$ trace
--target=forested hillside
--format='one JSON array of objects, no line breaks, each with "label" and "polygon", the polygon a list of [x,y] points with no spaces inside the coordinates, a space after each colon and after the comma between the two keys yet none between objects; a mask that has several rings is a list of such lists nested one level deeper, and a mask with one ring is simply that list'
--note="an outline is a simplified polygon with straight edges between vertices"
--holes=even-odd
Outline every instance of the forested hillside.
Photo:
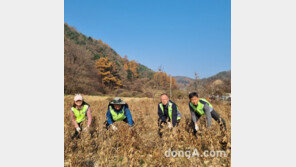
[{"label": "forested hillside", "polygon": [[[113,49],[107,44],[100,40],[93,39],[92,37],[88,37],[79,32],[65,23],[64,26],[64,94],[71,94],[79,92],[86,94],[113,94],[125,96],[152,96],[158,90],[165,90],[169,89],[170,78],[166,73],[161,71],[155,72],[134,60],[128,60],[127,56],[122,57]],[[178,89],[175,79],[172,77],[172,87],[174,90]]]}]

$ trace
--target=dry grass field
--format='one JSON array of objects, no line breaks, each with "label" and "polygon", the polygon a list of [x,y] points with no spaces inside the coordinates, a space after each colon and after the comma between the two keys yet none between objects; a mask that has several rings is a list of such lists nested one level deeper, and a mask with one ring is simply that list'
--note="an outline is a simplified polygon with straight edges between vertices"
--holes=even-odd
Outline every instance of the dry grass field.
[{"label": "dry grass field", "polygon": [[[104,123],[106,119],[107,106],[110,98],[106,97],[90,96],[84,96],[85,101],[91,106],[93,119],[93,123],[89,132],[85,132],[81,133],[81,138],[72,140],[71,137],[75,131],[74,127],[71,122],[69,113],[70,109],[73,104],[73,96],[64,96],[64,166],[78,167],[87,166],[93,167],[102,166],[231,166],[231,104],[224,102],[213,102],[214,109],[225,119],[227,126],[227,134],[221,132],[218,124],[212,119],[212,127],[207,129],[200,123],[205,123],[205,116],[199,120],[199,124],[200,130],[197,135],[197,139],[193,134],[190,126],[191,118],[188,106],[188,100],[177,100],[173,101],[178,105],[182,115],[181,121],[175,133],[170,132],[166,126],[163,130],[163,137],[159,138],[157,121],[158,117],[157,112],[157,105],[160,99],[138,98],[122,98],[129,105],[135,125],[134,127],[130,127],[123,122],[116,122],[115,124],[119,130],[115,132],[111,130],[107,131],[104,127]],[[189,158],[185,157],[165,157],[165,151],[170,149],[177,151],[183,150],[184,151],[197,149],[200,155],[206,150],[223,150],[227,153],[227,157],[193,157]]]}]

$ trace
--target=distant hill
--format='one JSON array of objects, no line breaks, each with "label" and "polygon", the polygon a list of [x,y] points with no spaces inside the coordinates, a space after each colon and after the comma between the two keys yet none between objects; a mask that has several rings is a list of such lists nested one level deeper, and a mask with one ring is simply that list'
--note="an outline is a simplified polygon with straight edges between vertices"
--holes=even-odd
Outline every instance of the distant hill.
[{"label": "distant hill", "polygon": [[180,87],[180,89],[183,89],[190,85],[190,84],[195,80],[189,77],[181,76],[174,76],[174,78],[175,78],[177,83]]},{"label": "distant hill", "polygon": [[206,80],[210,80],[211,81],[219,79],[223,81],[224,80],[231,79],[231,71],[223,71],[221,72],[220,72],[217,74],[207,78],[204,79]]},{"label": "distant hill", "polygon": [[[200,83],[205,84],[212,84],[214,81],[219,80],[223,82],[223,81],[227,80],[231,80],[231,71],[222,71],[224,72],[220,72],[212,76],[205,78],[199,80]],[[183,76],[175,76],[173,77],[177,80],[176,81],[179,85],[179,86],[183,88],[183,87],[187,87],[188,86],[194,82],[194,79],[193,79],[189,77]]]},{"label": "distant hill", "polygon": [[207,78],[201,79],[202,82],[206,83],[210,83],[216,81],[214,80],[219,80],[223,81],[227,80],[231,80],[231,71],[222,71],[224,72],[220,72],[217,74]]},{"label": "distant hill", "polygon": [[226,93],[231,93],[231,71],[222,71],[224,72],[219,72],[219,73],[213,76],[203,79],[201,79],[199,83],[201,87],[205,90],[205,94],[208,95],[218,95],[220,96]]},{"label": "distant hill", "polygon": [[[226,93],[230,93],[231,89],[231,71],[222,71],[224,72],[220,72],[212,76],[198,80],[197,85],[197,91],[202,92],[203,95],[207,95],[214,94],[218,91],[222,94],[228,92]],[[195,80],[189,77],[181,76],[175,76],[176,81],[180,88],[180,89],[185,91],[188,92],[196,91],[195,88]]]}]

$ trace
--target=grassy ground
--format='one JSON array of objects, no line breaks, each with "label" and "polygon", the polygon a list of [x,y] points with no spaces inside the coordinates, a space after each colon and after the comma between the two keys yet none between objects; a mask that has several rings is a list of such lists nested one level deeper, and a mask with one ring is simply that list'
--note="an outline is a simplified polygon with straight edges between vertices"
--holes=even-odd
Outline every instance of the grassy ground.
[{"label": "grassy ground", "polygon": [[[110,98],[106,97],[90,96],[84,96],[86,102],[91,105],[93,119],[93,123],[89,133],[87,132],[81,134],[81,139],[76,139],[72,140],[71,137],[75,131],[69,116],[70,109],[73,104],[73,96],[64,96],[64,156],[65,166],[71,166],[75,167],[86,166],[231,166],[231,107],[229,103],[221,102],[212,103],[216,111],[225,119],[228,130],[225,135],[221,132],[218,124],[213,119],[211,128],[207,129],[203,126],[206,122],[203,116],[199,121],[200,131],[196,137],[192,134],[192,130],[190,126],[191,118],[188,106],[188,100],[177,100],[174,102],[178,105],[182,115],[182,119],[174,135],[166,126],[163,130],[163,137],[159,138],[157,122],[158,117],[157,112],[157,105],[160,99],[140,98],[121,98],[128,103],[136,126],[131,128],[126,124],[122,122],[116,122],[115,124],[118,128],[117,133],[111,130],[107,131],[103,125],[106,119],[107,106]],[[227,153],[227,157],[193,157],[189,158],[185,157],[166,157],[164,152],[170,149],[177,151],[185,151],[197,149],[199,155],[203,154],[205,150],[223,150]]]}]

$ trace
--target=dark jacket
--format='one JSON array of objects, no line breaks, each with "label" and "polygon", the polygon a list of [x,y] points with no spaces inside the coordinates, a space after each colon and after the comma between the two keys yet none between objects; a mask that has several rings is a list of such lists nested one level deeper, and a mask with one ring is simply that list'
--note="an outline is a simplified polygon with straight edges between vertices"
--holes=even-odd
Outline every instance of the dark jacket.
[{"label": "dark jacket", "polygon": [[[158,109],[159,121],[164,122],[166,122],[167,118],[169,122],[170,121],[171,121],[169,117],[168,110],[168,103],[165,107],[165,105],[163,105],[164,109],[164,114],[163,114],[159,104],[161,104],[161,101],[158,105]],[[168,101],[171,102],[173,104],[172,107],[172,121],[173,127],[175,127],[177,122],[177,114],[178,116],[177,109],[177,105],[173,102],[170,100]]]}]

